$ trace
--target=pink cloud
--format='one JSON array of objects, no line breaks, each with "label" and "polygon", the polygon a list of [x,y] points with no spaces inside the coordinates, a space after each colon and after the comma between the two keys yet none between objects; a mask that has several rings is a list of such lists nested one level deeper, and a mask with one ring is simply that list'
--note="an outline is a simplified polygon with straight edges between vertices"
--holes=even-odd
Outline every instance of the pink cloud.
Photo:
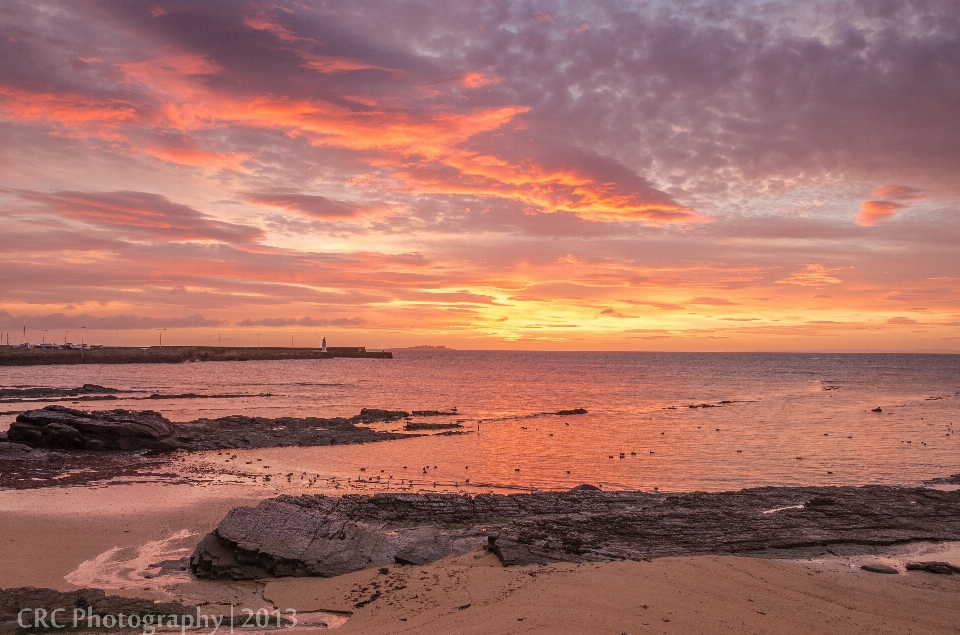
[{"label": "pink cloud", "polygon": [[860,210],[856,216],[856,224],[863,226],[873,226],[886,221],[894,217],[897,210],[905,208],[905,205],[893,201],[881,200],[862,201]]},{"label": "pink cloud", "polygon": [[258,240],[264,236],[260,228],[219,221],[188,206],[172,202],[164,196],[152,193],[131,191],[97,192],[81,192],[61,191],[48,194],[33,192],[18,192],[22,200],[39,204],[41,209],[77,221],[102,228],[117,230],[138,239],[165,241],[207,240],[246,243]]},{"label": "pink cloud", "polygon": [[918,200],[926,198],[924,191],[916,188],[900,185],[884,185],[871,192],[871,196],[877,197],[883,199],[908,200]]}]

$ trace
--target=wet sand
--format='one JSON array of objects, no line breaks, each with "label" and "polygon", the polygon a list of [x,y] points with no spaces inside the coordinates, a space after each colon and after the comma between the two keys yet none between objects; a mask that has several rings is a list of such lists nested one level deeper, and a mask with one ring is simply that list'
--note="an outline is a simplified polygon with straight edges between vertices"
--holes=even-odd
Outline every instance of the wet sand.
[{"label": "wet sand", "polygon": [[72,487],[14,491],[6,490],[0,497],[0,588],[19,586],[47,587],[65,591],[78,588],[63,578],[85,562],[115,547],[130,549],[155,541],[160,541],[185,530],[200,537],[215,526],[229,509],[254,502],[271,494],[250,488],[225,486],[215,489],[191,485],[138,484],[104,487]]}]

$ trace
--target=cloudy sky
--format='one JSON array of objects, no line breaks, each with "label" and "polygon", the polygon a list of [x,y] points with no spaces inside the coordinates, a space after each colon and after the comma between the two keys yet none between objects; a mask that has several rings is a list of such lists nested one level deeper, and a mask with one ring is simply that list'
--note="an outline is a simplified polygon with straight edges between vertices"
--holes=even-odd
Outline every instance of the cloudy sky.
[{"label": "cloudy sky", "polygon": [[0,328],[15,342],[62,338],[125,344],[151,343],[165,327],[164,343],[255,343],[315,345],[323,334],[333,343],[375,347],[438,344],[462,348],[686,350],[960,350],[960,5],[956,0],[551,2],[177,1],[52,2],[4,0],[0,12]]}]

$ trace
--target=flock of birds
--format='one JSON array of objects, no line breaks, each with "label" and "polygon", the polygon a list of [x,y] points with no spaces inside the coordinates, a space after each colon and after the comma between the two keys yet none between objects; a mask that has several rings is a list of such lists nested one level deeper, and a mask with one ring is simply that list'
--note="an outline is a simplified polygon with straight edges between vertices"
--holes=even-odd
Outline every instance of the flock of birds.
[{"label": "flock of birds", "polygon": [[[385,469],[381,469],[379,474],[368,476],[364,474],[367,468],[359,468],[360,474],[355,477],[327,476],[306,471],[281,473],[275,475],[270,473],[247,475],[255,482],[259,481],[265,485],[272,482],[274,478],[286,479],[287,483],[292,485],[295,479],[304,486],[310,488],[322,481],[328,486],[338,490],[342,487],[363,488],[380,485],[387,489],[411,490],[418,485],[422,488],[461,488],[461,479],[456,478],[450,483],[437,478],[438,465],[425,465],[420,468],[421,479],[402,477],[397,481],[392,474],[387,474]],[[471,479],[465,474],[462,480],[463,488],[501,488],[490,483],[471,483]],[[626,459],[628,455],[634,457],[638,455],[637,451],[623,452],[616,454],[608,454],[608,459]],[[952,423],[947,423],[944,435],[948,437],[954,432]],[[537,490],[535,487],[512,486],[508,489]],[[229,462],[237,460],[238,454],[232,454],[225,460]],[[259,459],[244,461],[247,466],[264,460]],[[903,439],[901,443],[912,444],[913,440]],[[656,450],[650,449],[648,455],[656,455]],[[805,457],[797,455],[795,459],[801,462]],[[879,407],[871,411],[877,413],[883,412]],[[666,436],[667,430],[662,430],[659,436]],[[269,469],[270,465],[261,465],[261,469]],[[513,472],[519,473],[522,468],[516,467]],[[736,453],[743,454],[743,449],[736,449]],[[920,445],[927,446],[926,441],[919,441]],[[527,426],[519,426],[521,430],[528,430]],[[846,439],[853,439],[854,435],[846,435]],[[827,470],[825,474],[832,475],[833,470]],[[721,432],[721,428],[717,427],[714,432]],[[658,491],[659,487],[652,487],[653,491]],[[571,470],[566,470],[567,475],[571,475]],[[469,471],[468,464],[463,470]],[[822,433],[826,438],[830,433]],[[405,464],[403,470],[409,469]]]}]

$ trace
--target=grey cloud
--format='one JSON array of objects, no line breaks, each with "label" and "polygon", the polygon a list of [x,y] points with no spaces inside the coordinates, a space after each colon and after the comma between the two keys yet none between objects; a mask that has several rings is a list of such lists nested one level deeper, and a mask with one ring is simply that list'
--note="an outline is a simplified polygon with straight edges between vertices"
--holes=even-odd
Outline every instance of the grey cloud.
[{"label": "grey cloud", "polygon": [[100,317],[86,313],[73,315],[61,313],[55,313],[43,315],[12,315],[5,311],[0,311],[0,324],[6,330],[22,330],[25,326],[28,332],[44,329],[67,329],[78,333],[81,328],[92,330],[100,329],[113,330],[127,330],[165,328],[183,328],[225,325],[224,321],[205,317],[199,314],[187,316],[162,318],[121,314]]},{"label": "grey cloud", "polygon": [[366,320],[362,318],[335,318],[329,319],[323,318],[317,319],[307,316],[299,318],[264,318],[255,320],[247,318],[236,323],[237,326],[245,327],[254,326],[282,327],[291,326],[325,327],[325,326],[338,327],[358,327],[366,324]]}]

